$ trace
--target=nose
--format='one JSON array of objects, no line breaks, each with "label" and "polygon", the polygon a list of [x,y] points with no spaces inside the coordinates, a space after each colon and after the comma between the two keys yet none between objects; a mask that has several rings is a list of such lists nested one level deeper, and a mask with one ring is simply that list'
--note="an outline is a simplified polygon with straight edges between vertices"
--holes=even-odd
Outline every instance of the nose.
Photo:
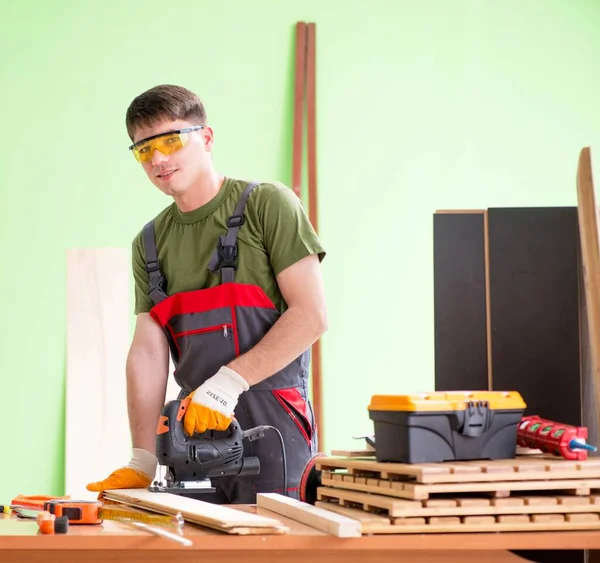
[{"label": "nose", "polygon": [[153,166],[156,166],[168,161],[168,156],[165,155],[157,149],[154,149],[154,151],[152,157],[152,162]]}]

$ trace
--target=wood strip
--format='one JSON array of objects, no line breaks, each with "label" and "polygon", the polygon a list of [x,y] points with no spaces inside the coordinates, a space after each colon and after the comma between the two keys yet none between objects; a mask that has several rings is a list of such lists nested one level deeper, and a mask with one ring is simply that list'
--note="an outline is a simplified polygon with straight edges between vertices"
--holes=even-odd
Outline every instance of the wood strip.
[{"label": "wood strip", "polygon": [[302,198],[303,133],[304,129],[304,111],[305,91],[306,69],[306,41],[307,39],[305,22],[297,22],[296,27],[296,55],[295,78],[294,101],[293,142],[292,171],[292,189],[299,198]]},{"label": "wood strip", "polygon": [[[309,218],[316,232],[319,232],[318,212],[317,169],[316,104],[316,23],[309,23],[306,30],[307,34],[306,59],[306,98],[307,119],[308,195]],[[323,406],[322,375],[321,338],[312,345],[311,370],[312,381],[311,385],[313,410],[318,431],[318,440],[317,449],[325,452],[325,432]]]},{"label": "wood strip", "polygon": [[143,489],[120,489],[103,492],[104,497],[114,502],[127,504],[155,512],[174,515],[180,512],[185,520],[206,527],[233,534],[250,534],[254,533],[275,534],[289,533],[289,529],[277,519],[249,513],[226,506],[214,504],[169,493],[156,493]]},{"label": "wood strip", "polygon": [[375,456],[375,450],[369,449],[363,450],[331,450],[330,455],[333,456],[337,456],[345,458],[361,458],[366,457],[370,458]]},{"label": "wood strip", "polygon": [[[87,483],[107,476],[118,467],[126,463],[131,455],[124,372],[130,337],[130,263],[128,250],[124,248],[73,248],[67,250],[67,331],[65,453],[65,493],[73,498],[95,499],[97,495],[86,490]],[[82,446],[86,450],[82,456]]]},{"label": "wood strip", "polygon": [[275,493],[257,493],[257,506],[264,508],[278,514],[305,524],[337,537],[361,537],[360,521],[341,515],[329,512],[321,508]]},{"label": "wood strip", "polygon": [[[598,212],[593,176],[591,151],[590,147],[585,147],[580,151],[577,169],[578,228],[579,230],[583,269],[585,304],[585,316],[587,320],[585,332],[589,340],[586,344],[586,352],[589,357],[588,371],[591,376],[591,381],[585,386],[587,391],[592,386],[595,399],[594,409],[600,405],[600,242]],[[592,428],[592,441],[600,424],[599,420],[589,421]]]}]

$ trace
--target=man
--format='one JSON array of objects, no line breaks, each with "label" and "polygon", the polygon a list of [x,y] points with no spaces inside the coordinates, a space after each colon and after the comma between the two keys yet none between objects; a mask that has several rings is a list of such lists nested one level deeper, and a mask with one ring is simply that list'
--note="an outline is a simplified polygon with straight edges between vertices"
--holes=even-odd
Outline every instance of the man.
[{"label": "man", "polygon": [[[280,183],[254,183],[222,176],[213,165],[214,131],[208,124],[204,106],[195,94],[179,86],[163,85],[148,90],[134,99],[126,114],[127,131],[133,143],[130,149],[153,184],[174,201],[140,231],[132,243],[136,325],[126,365],[128,408],[133,450],[131,461],[101,481],[88,484],[89,491],[148,487],[158,469],[155,448],[157,422],[165,399],[170,352],[181,397],[191,397],[183,422],[188,435],[209,430],[226,430],[234,416],[243,429],[265,424],[278,428],[286,445],[285,456],[275,431],[266,432],[263,438],[244,445],[248,454],[260,457],[260,475],[220,478],[214,503],[253,503],[257,492],[279,492],[296,497],[301,471],[315,451],[316,429],[308,392],[309,347],[326,331],[327,321],[320,267],[325,252],[295,192]],[[288,490],[282,491],[285,458]]]}]

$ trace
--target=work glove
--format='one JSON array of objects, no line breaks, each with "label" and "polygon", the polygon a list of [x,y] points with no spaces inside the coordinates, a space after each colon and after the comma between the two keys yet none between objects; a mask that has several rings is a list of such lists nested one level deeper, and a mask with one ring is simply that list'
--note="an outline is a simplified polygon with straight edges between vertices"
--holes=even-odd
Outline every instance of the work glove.
[{"label": "work glove", "polygon": [[90,483],[86,486],[87,490],[94,492],[100,492],[113,489],[144,488],[148,487],[154,478],[158,464],[156,456],[146,450],[138,448],[134,448],[132,457],[128,465],[120,468],[111,473],[107,478],[101,481]]},{"label": "work glove", "polygon": [[185,399],[190,399],[184,419],[184,430],[190,436],[196,433],[202,433],[208,430],[226,430],[230,425],[237,402],[241,393],[248,390],[249,386],[245,379],[228,367],[222,366],[218,372],[195,390]]}]

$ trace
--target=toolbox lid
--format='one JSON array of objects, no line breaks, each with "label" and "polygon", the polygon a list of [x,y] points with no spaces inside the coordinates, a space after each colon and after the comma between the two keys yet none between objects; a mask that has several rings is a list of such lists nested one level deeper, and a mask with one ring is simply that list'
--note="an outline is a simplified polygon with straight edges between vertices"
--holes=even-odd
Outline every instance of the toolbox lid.
[{"label": "toolbox lid", "polygon": [[526,405],[519,393],[515,391],[453,391],[449,392],[437,392],[402,395],[373,395],[368,410],[373,411],[409,411],[413,412],[420,411],[434,412],[463,410],[471,404],[486,403],[489,409],[496,410],[518,410],[525,409]]}]

